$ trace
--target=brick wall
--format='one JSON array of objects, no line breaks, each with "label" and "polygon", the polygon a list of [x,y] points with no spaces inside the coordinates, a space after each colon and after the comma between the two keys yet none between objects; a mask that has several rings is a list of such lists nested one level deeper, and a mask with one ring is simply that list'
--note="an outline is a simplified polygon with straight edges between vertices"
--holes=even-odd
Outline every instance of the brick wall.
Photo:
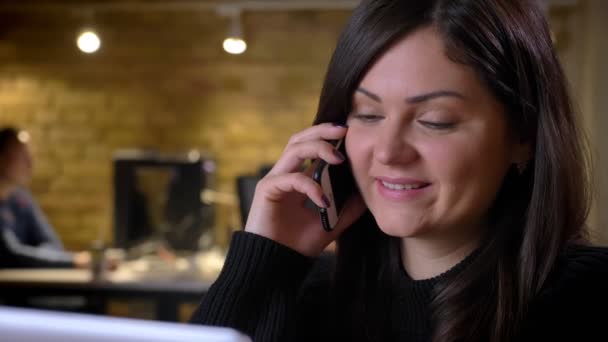
[{"label": "brick wall", "polygon": [[[82,23],[78,16],[60,11],[43,13],[0,13],[0,125],[9,124],[17,125],[31,131],[35,165],[32,190],[69,249],[86,248],[95,237],[112,240],[112,154],[116,149],[133,147],[152,148],[167,152],[182,152],[194,148],[206,151],[217,159],[216,189],[234,194],[234,176],[243,173],[254,173],[261,164],[275,161],[289,136],[312,122],[323,75],[334,44],[348,13],[343,11],[265,12],[245,13],[243,21],[249,49],[244,56],[229,56],[220,49],[228,23],[211,12],[115,12],[95,15],[95,25],[102,38],[102,48],[96,55],[84,55],[75,48],[75,35]],[[217,222],[219,243],[226,243],[227,228],[238,224],[238,212],[226,206],[219,206]]]},{"label": "brick wall", "polygon": [[[83,55],[74,45],[76,32],[83,26],[83,19],[71,11],[50,12],[0,12],[0,125],[13,124],[31,131],[36,166],[32,189],[68,248],[87,248],[91,240],[100,236],[109,242],[112,238],[111,156],[116,149],[133,147],[152,148],[167,152],[182,152],[194,148],[207,151],[218,161],[217,190],[234,194],[234,177],[239,174],[253,172],[263,163],[272,163],[280,154],[288,136],[310,124],[314,114],[324,72],[336,39],[349,13],[344,11],[254,12],[244,13],[243,22],[249,49],[244,56],[229,56],[221,50],[221,43],[228,26],[227,20],[205,11],[175,12],[111,12],[95,14],[94,23],[103,40],[101,50],[95,55]],[[579,32],[578,22],[586,22],[588,15],[579,6],[552,12],[562,59],[576,95],[583,96],[586,83],[579,66],[594,45],[580,46],[594,31]],[[217,237],[220,244],[226,244],[227,228],[238,225],[238,212],[233,208],[218,206]],[[601,107],[594,100],[583,97],[586,110],[585,123],[595,122]],[[585,74],[593,75],[596,67],[587,65]]]}]

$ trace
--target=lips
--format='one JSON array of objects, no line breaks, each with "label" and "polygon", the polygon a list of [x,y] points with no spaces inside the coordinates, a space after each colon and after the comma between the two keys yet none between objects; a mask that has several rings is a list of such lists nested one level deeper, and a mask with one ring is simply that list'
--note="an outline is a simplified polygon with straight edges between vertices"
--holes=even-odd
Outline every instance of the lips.
[{"label": "lips", "polygon": [[424,193],[431,184],[431,183],[423,180],[410,178],[398,178],[378,177],[376,179],[377,189],[380,194],[387,199],[401,201],[415,198]]},{"label": "lips", "polygon": [[423,180],[411,178],[402,178],[380,177],[375,178],[384,186],[392,190],[411,190],[423,188],[431,184],[431,183]]},{"label": "lips", "polygon": [[429,184],[424,183],[418,183],[402,184],[388,183],[390,182],[381,181],[381,182],[383,186],[392,190],[410,190],[419,189],[425,186]]}]

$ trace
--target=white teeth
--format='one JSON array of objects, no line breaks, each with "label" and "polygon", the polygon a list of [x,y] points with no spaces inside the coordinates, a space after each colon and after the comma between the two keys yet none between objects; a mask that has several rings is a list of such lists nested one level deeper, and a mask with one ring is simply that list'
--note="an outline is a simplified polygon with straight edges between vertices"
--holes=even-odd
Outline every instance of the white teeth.
[{"label": "white teeth", "polygon": [[409,190],[416,189],[420,188],[424,186],[424,184],[395,184],[382,181],[383,186],[392,190]]}]

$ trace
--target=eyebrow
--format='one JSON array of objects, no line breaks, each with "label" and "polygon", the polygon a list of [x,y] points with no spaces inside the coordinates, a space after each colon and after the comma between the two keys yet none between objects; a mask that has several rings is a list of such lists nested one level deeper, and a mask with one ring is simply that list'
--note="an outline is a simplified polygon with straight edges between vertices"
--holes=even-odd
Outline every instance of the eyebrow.
[{"label": "eyebrow", "polygon": [[[436,98],[443,97],[453,97],[461,99],[465,99],[465,96],[455,91],[445,90],[440,90],[432,92],[413,96],[405,99],[405,102],[411,104],[415,104],[432,100]],[[360,87],[355,90],[367,96],[373,100],[380,103],[383,101],[378,95],[371,92],[363,88]]]}]

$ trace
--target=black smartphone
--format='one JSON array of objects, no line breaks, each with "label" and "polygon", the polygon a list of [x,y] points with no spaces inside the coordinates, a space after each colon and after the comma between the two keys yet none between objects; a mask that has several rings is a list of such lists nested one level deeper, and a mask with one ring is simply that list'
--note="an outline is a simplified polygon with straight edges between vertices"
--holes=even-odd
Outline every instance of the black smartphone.
[{"label": "black smartphone", "polygon": [[[345,161],[340,164],[336,165],[329,164],[322,160],[318,160],[313,173],[313,179],[319,184],[330,203],[328,208],[318,208],[323,228],[327,231],[332,231],[335,227],[339,220],[347,200],[356,192],[356,186],[349,163]],[[346,156],[343,139],[336,141],[330,141],[342,154]]]}]

